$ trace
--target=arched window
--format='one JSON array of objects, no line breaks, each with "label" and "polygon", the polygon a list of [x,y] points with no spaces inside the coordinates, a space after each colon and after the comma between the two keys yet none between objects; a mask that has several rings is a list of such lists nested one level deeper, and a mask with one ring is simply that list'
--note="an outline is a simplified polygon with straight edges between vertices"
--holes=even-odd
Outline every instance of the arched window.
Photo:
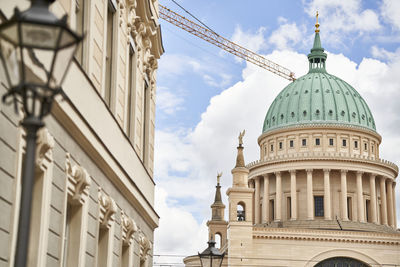
[{"label": "arched window", "polygon": [[239,202],[237,205],[237,220],[240,221],[245,221],[245,204],[243,202]]},{"label": "arched window", "polygon": [[214,238],[216,243],[215,246],[216,248],[220,249],[222,245],[222,235],[218,232],[216,232]]},{"label": "arched window", "polygon": [[370,266],[362,262],[352,258],[342,257],[333,257],[335,258],[330,258],[322,261],[316,264],[314,267],[328,267],[333,266],[352,267],[368,267]]}]

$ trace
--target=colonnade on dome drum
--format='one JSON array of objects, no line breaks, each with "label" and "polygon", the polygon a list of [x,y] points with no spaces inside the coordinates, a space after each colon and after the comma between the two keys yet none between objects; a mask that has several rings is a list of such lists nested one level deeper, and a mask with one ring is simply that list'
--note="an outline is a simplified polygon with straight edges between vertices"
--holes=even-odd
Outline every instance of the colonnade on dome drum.
[{"label": "colonnade on dome drum", "polygon": [[340,168],[327,168],[321,168],[289,169],[263,173],[255,175],[250,167],[249,187],[254,188],[254,211],[253,220],[254,224],[266,224],[273,222],[304,220],[329,220],[352,221],[363,223],[371,223],[385,225],[395,228],[397,224],[395,204],[395,186],[394,177],[387,176],[372,172]]}]

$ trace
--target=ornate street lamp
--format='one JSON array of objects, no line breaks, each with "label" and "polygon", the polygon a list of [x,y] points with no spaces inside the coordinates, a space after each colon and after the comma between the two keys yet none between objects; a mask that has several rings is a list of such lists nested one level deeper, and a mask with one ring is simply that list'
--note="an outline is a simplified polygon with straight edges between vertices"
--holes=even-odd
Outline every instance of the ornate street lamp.
[{"label": "ornate street lamp", "polygon": [[204,252],[198,254],[200,259],[201,265],[203,267],[218,267],[222,266],[223,259],[225,255],[225,253],[221,253],[220,250],[215,247],[216,242],[212,240],[211,240],[207,242],[208,244],[208,248],[203,251]]},{"label": "ornate street lamp", "polygon": [[3,102],[14,103],[16,111],[18,100],[22,103],[24,114],[22,125],[26,131],[26,148],[25,161],[21,185],[21,200],[19,218],[17,244],[14,266],[22,267],[26,266],[29,236],[32,194],[35,169],[35,155],[37,130],[44,126],[42,118],[50,113],[51,107],[55,96],[62,92],[61,85],[76,49],[82,38],[70,29],[67,24],[67,15],[60,19],[49,11],[49,6],[55,0],[31,0],[32,4],[28,10],[21,12],[16,8],[12,18],[0,25],[0,58],[8,87],[8,91],[3,97]]}]

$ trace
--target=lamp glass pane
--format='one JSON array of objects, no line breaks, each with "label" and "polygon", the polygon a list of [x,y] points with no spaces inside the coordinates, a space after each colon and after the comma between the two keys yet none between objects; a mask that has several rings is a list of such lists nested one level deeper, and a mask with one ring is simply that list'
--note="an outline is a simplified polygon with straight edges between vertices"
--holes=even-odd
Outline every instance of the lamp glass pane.
[{"label": "lamp glass pane", "polygon": [[61,28],[57,26],[45,25],[26,23],[22,23],[21,28],[22,40],[21,45],[30,47],[46,49],[56,49]]},{"label": "lamp glass pane", "polygon": [[64,30],[63,29],[59,45],[60,48],[64,48],[65,47],[73,44],[77,42],[76,37],[69,32],[70,31]]},{"label": "lamp glass pane", "polygon": [[27,48],[23,48],[24,65],[25,83],[30,84],[35,84],[41,86],[45,86],[47,83],[49,78],[51,67],[52,62],[55,52],[51,50],[35,49]]},{"label": "lamp glass pane", "polygon": [[211,262],[211,258],[210,256],[206,256],[202,255],[200,258],[202,266],[203,267],[209,267],[213,266],[210,264],[212,264]]},{"label": "lamp glass pane", "polygon": [[5,39],[6,39],[10,42],[11,42],[15,45],[19,44],[18,43],[18,33],[17,28],[18,30],[18,24],[16,23],[14,23],[0,30],[0,38]]},{"label": "lamp glass pane", "polygon": [[56,56],[53,70],[52,74],[52,78],[50,81],[50,86],[55,87],[56,87],[60,86],[63,80],[63,79],[67,72],[67,70],[74,55],[76,48],[76,42],[75,44],[67,47],[63,49],[59,50]]},{"label": "lamp glass pane", "polygon": [[0,51],[1,61],[8,84],[9,88],[14,87],[19,84],[20,80],[21,68],[20,51],[19,47],[10,42],[5,39],[0,39]]},{"label": "lamp glass pane", "polygon": [[222,257],[214,257],[213,262],[213,267],[220,267],[223,259]]}]

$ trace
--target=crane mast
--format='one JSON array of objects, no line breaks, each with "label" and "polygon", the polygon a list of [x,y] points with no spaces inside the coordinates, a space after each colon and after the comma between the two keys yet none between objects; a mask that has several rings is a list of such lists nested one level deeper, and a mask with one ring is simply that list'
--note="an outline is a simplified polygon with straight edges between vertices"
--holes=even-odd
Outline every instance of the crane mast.
[{"label": "crane mast", "polygon": [[264,57],[241,46],[227,39],[204,27],[188,19],[169,9],[164,6],[159,4],[159,9],[160,17],[166,21],[220,48],[226,51],[243,59],[291,81],[295,81],[295,76],[293,72],[286,68],[269,60]]}]

